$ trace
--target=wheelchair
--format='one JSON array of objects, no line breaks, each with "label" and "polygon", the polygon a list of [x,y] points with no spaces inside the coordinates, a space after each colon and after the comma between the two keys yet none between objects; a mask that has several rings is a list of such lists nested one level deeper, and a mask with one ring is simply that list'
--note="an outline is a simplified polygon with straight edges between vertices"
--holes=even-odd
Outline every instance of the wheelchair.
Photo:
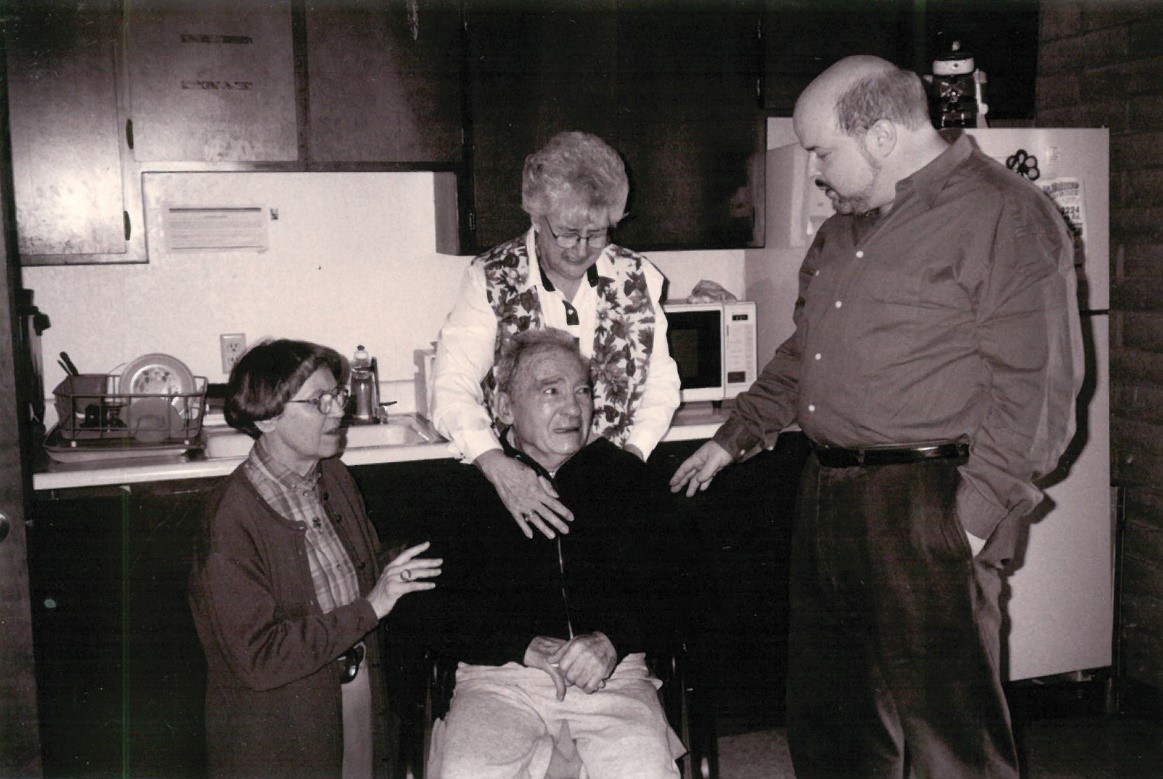
[{"label": "wheelchair", "polygon": [[[659,695],[668,721],[687,748],[687,753],[678,760],[682,779],[718,779],[717,734],[713,704],[707,683],[700,683],[700,666],[685,641],[675,638],[669,651],[648,656],[648,664],[653,674],[663,683]],[[395,779],[424,779],[433,725],[447,714],[455,684],[456,662],[429,649],[413,667],[416,671],[409,680],[398,675],[393,696],[393,708],[400,719],[399,750],[395,774]]]}]

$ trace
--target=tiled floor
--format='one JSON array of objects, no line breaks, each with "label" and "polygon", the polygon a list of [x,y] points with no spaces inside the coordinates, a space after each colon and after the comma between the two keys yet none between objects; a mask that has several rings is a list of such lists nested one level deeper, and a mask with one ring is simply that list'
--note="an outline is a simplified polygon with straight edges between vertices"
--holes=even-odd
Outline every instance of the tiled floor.
[{"label": "tiled floor", "polygon": [[[1008,689],[1026,779],[1158,779],[1163,776],[1163,710],[1157,693],[1143,690],[1147,697],[1137,697],[1119,707],[1125,714],[1104,713],[1103,686],[1099,684],[1046,687],[1019,686]],[[719,740],[720,779],[790,779],[794,777],[783,728],[774,727],[760,728],[729,720]]]},{"label": "tiled floor", "polygon": [[[1163,776],[1163,725],[1136,718],[1086,717],[1044,720],[1028,725],[1025,737],[1026,779],[1157,779]],[[720,757],[720,775],[722,779],[790,779],[794,778],[783,729],[777,729],[722,737],[719,741]]]}]

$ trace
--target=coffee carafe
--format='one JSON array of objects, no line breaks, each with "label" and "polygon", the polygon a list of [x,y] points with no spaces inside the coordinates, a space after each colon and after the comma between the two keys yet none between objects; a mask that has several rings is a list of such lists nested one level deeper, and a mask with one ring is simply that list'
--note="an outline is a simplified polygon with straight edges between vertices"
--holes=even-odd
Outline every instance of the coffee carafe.
[{"label": "coffee carafe", "polygon": [[350,390],[352,401],[352,409],[351,420],[353,424],[373,424],[379,421],[378,415],[379,405],[377,366],[375,358],[371,357],[363,345],[358,345],[351,364]]}]

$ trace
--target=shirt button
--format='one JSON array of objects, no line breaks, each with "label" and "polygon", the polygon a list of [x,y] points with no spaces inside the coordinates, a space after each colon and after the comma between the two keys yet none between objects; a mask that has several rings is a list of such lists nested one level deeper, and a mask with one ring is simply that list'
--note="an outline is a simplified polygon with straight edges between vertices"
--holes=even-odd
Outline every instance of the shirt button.
[{"label": "shirt button", "polygon": [[814,354],[814,359],[818,361],[822,359],[822,354],[818,353]]},{"label": "shirt button", "polygon": [[834,307],[838,309],[842,307],[842,301],[837,300],[836,302],[835,300]]},{"label": "shirt button", "polygon": [[820,272],[818,269],[813,272],[813,276],[819,276]]},{"label": "shirt button", "polygon": [[814,413],[816,409],[815,405],[813,404],[809,404],[808,407],[808,411]]},{"label": "shirt button", "polygon": [[863,250],[860,250],[856,251],[855,256],[858,258],[863,258],[864,254]]}]

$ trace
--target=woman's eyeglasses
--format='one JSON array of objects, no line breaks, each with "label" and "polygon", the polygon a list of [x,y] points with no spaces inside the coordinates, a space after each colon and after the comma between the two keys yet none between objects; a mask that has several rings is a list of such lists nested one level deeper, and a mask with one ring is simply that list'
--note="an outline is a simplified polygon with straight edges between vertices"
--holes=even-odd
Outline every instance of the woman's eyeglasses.
[{"label": "woman's eyeglasses", "polygon": [[287,400],[288,403],[300,403],[313,405],[320,413],[326,415],[331,411],[335,403],[339,403],[341,408],[345,408],[350,396],[349,390],[344,387],[337,387],[312,398]]},{"label": "woman's eyeglasses", "polygon": [[607,230],[586,235],[581,235],[575,232],[565,232],[558,234],[554,230],[548,219],[544,219],[545,224],[556,244],[563,249],[570,249],[585,241],[590,248],[597,249],[604,248],[609,242],[609,234]]}]

